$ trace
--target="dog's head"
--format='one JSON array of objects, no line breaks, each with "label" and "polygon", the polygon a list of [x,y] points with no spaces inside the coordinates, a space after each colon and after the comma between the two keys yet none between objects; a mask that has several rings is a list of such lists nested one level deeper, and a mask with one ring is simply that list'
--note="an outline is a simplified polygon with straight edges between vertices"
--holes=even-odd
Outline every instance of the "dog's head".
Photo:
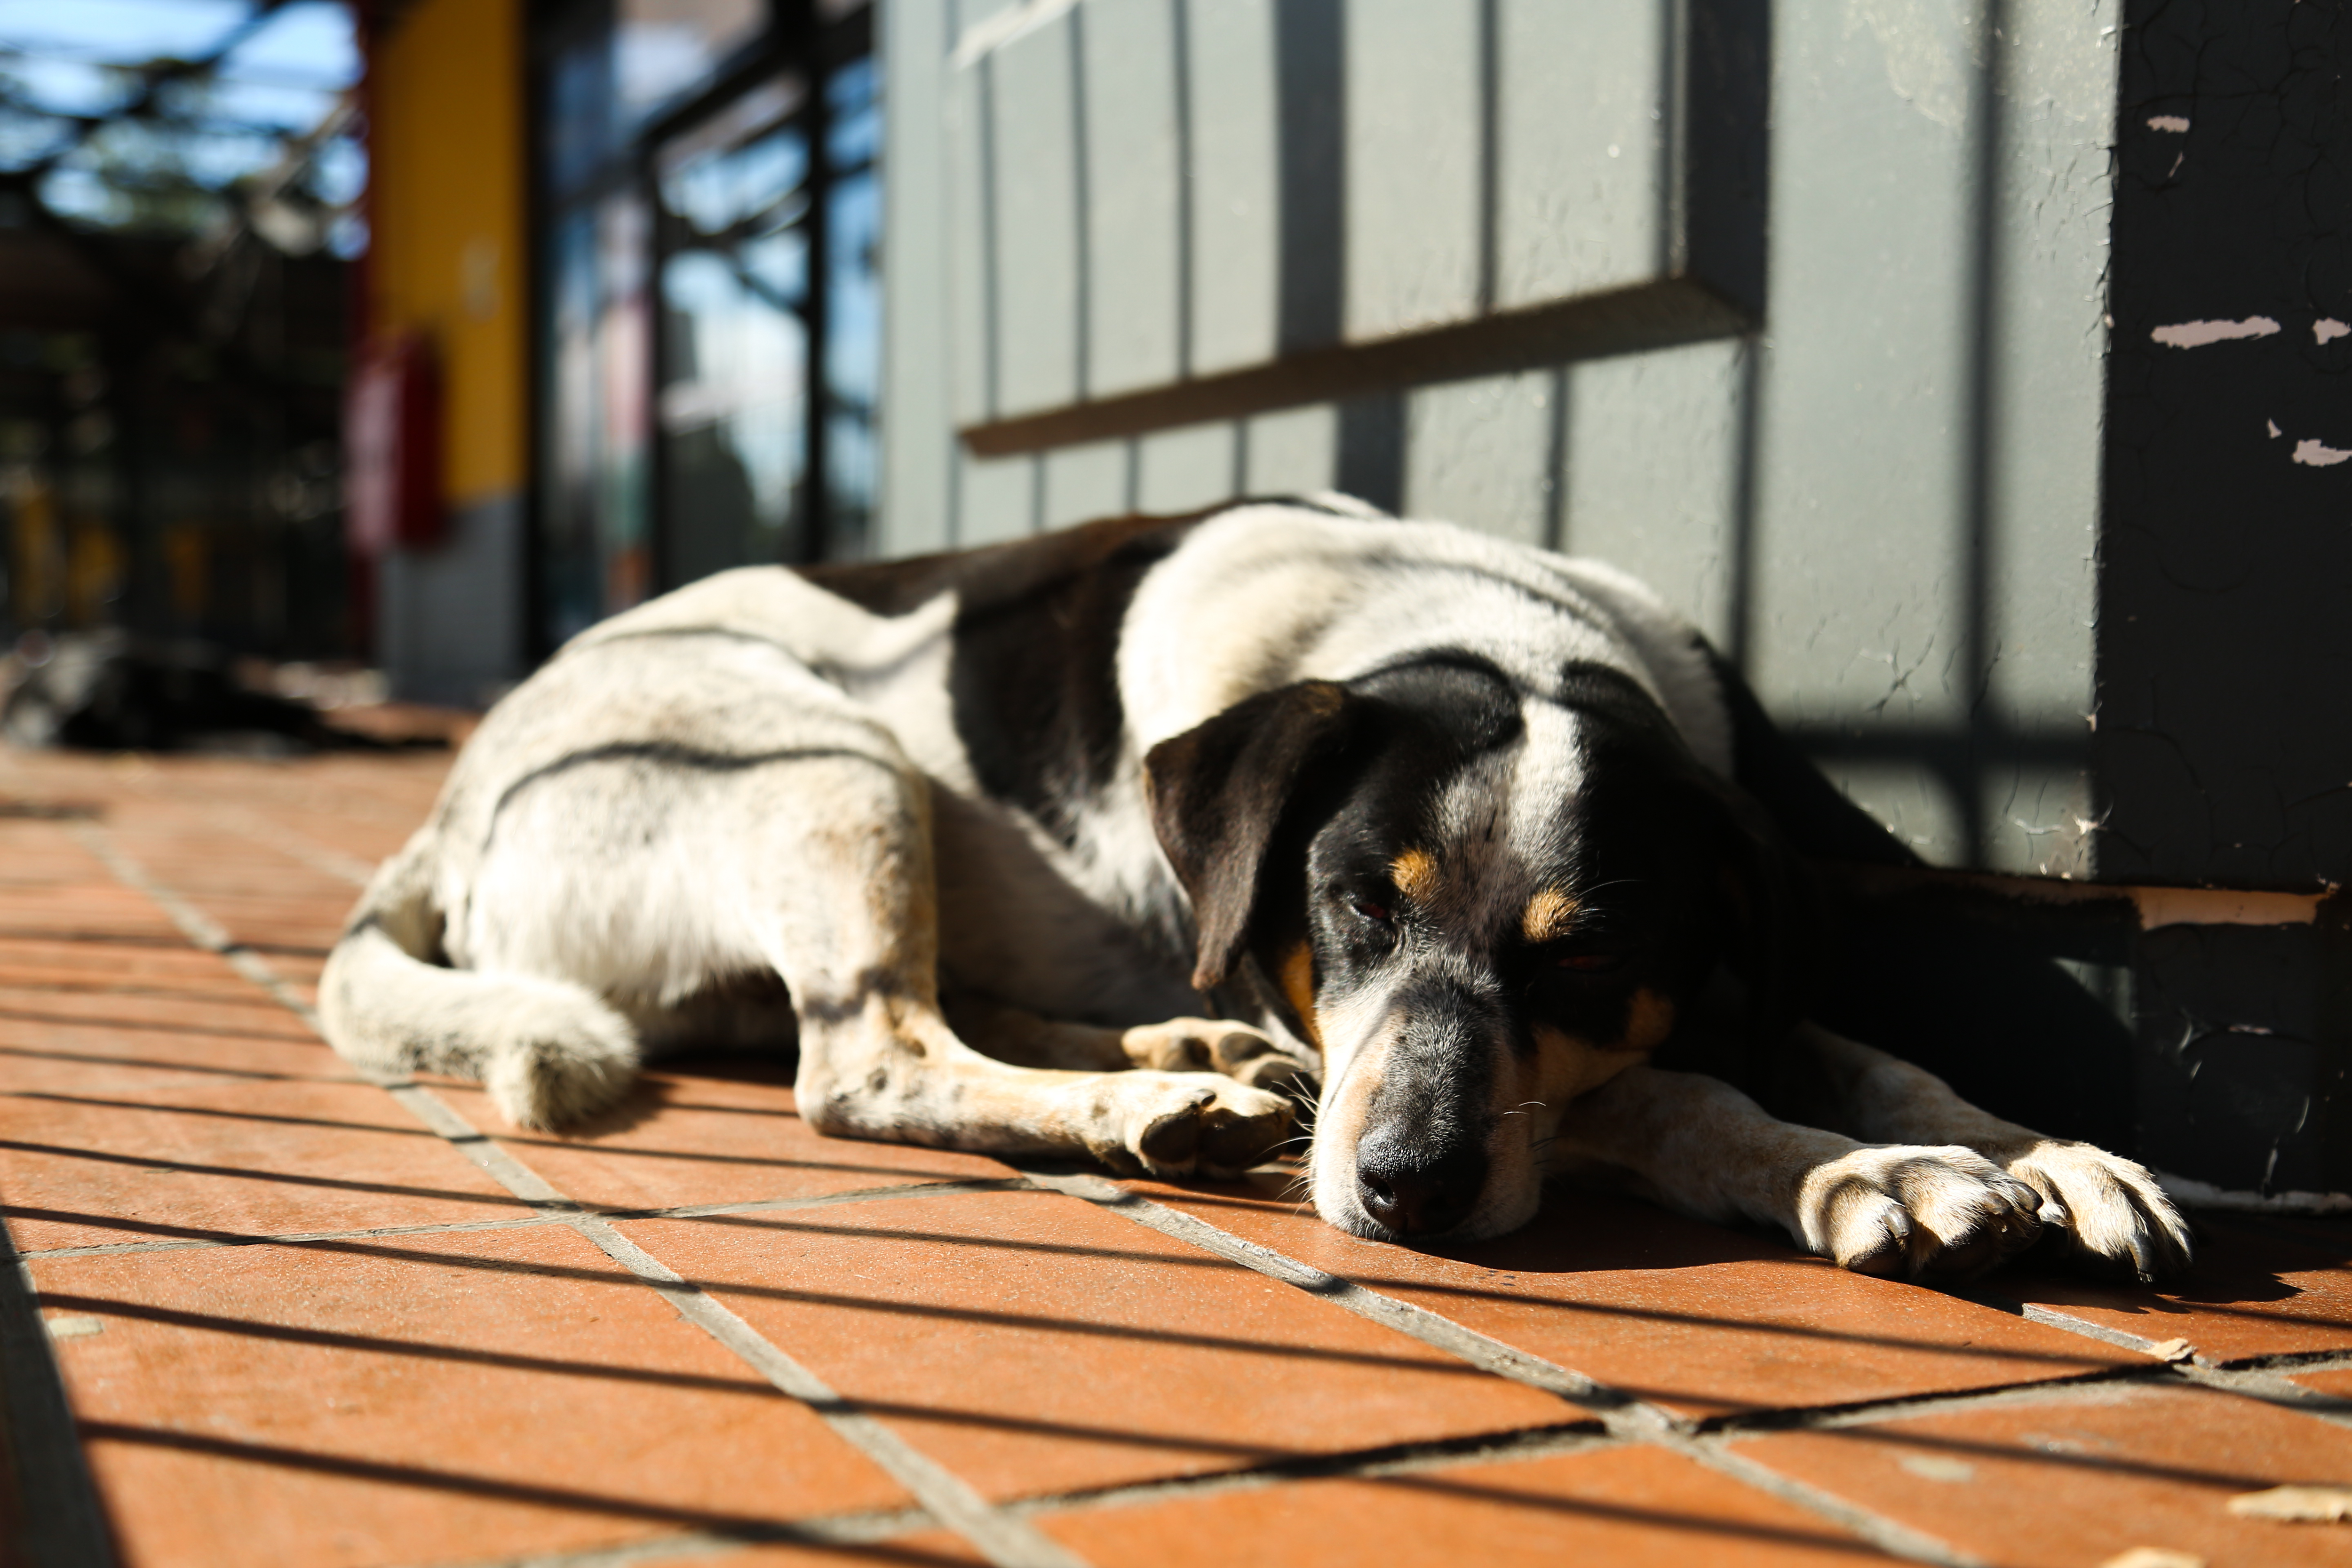
[{"label": "dog's head", "polygon": [[1256,696],[1150,751],[1147,763],[1156,830],[1192,901],[1200,936],[1195,986],[1207,991],[1243,963],[1255,963],[1325,1059],[1311,1163],[1315,1203],[1325,1218],[1356,1233],[1385,1238],[1496,1236],[1527,1222],[1538,1205],[1548,1142],[1565,1106],[1661,1046],[1719,963],[1743,978],[1761,1027],[1785,1010],[1803,921],[1796,868],[1751,801],[1699,765],[1656,702],[1625,674],[1594,665],[1569,668],[1554,691],[1529,693],[1476,658],[1436,653],[1342,684],[1312,680]]}]

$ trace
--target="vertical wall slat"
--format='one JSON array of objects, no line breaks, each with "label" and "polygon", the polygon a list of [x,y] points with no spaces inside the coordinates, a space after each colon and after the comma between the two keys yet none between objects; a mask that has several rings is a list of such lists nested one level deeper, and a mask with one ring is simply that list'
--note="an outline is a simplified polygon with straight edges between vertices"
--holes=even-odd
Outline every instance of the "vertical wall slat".
[{"label": "vertical wall slat", "polygon": [[1652,274],[1657,258],[1657,233],[1664,216],[1659,162],[1666,126],[1659,100],[1665,33],[1659,5],[1628,5],[1609,0],[1495,0],[1497,13],[1497,304],[1506,308],[1640,283]]},{"label": "vertical wall slat", "polygon": [[1210,374],[1268,359],[1276,347],[1278,175],[1273,0],[1172,0],[1184,13],[1192,175],[1190,372]]},{"label": "vertical wall slat", "polygon": [[1347,9],[1345,32],[1347,153],[1344,328],[1349,340],[1376,338],[1472,315],[1477,308],[1480,268],[1480,19],[1478,0],[1358,0]]},{"label": "vertical wall slat", "polygon": [[1407,414],[1404,507],[1409,515],[1453,521],[1527,543],[1542,543],[1547,512],[1546,437],[1554,378],[1550,372],[1531,372],[1420,389],[1412,395]]},{"label": "vertical wall slat", "polygon": [[1085,311],[1080,252],[1074,62],[1077,41],[1072,15],[1066,14],[992,51],[979,68],[989,71],[992,151],[998,374],[996,414],[1001,416],[1065,405],[1080,395]]},{"label": "vertical wall slat", "polygon": [[1650,584],[1669,603],[1690,616],[1718,647],[1728,647],[1742,355],[1748,346],[1734,340],[1578,364],[1564,377],[1567,416],[1562,473],[1562,549],[1618,565]]},{"label": "vertical wall slat", "polygon": [[950,321],[971,321],[969,310],[950,310],[950,278],[961,284],[965,268],[950,266],[951,212],[968,203],[950,203],[950,146],[943,117],[950,112],[946,58],[953,44],[953,7],[944,0],[894,0],[878,13],[891,81],[884,98],[887,174],[883,183],[886,247],[881,448],[873,548],[880,554],[911,553],[948,546],[955,445],[950,420],[962,411],[943,360],[968,373],[969,351],[949,351]]},{"label": "vertical wall slat", "polygon": [[1180,120],[1177,98],[1175,0],[1095,0],[1081,9],[1085,95],[1086,212],[1088,243],[1087,395],[1100,397],[1168,382],[1180,374],[1182,258],[1180,216]]}]

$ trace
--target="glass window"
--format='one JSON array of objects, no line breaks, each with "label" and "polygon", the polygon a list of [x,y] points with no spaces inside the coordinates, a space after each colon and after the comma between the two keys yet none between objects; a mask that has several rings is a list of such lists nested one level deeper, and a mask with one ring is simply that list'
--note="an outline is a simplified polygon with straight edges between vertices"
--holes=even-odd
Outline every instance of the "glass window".
[{"label": "glass window", "polygon": [[637,126],[709,83],[726,64],[765,29],[769,16],[765,0],[619,0],[613,51],[617,104],[625,124]]},{"label": "glass window", "polygon": [[870,13],[860,5],[792,11],[796,26],[772,28],[767,0],[575,0],[546,10],[535,42],[541,83],[541,250],[540,636],[551,645],[656,591],[736,565],[862,553],[869,534],[875,489],[874,415],[879,359],[878,79],[870,57]]},{"label": "glass window", "polygon": [[804,452],[807,416],[809,163],[804,127],[785,116],[798,106],[798,91],[771,89],[761,96],[774,114],[763,128],[753,116],[733,116],[733,144],[706,137],[665,152],[659,181],[666,236],[662,289],[664,350],[659,410],[663,455],[667,581],[682,583],[739,563],[805,558]]},{"label": "glass window", "polygon": [[549,239],[551,291],[544,401],[543,589],[551,637],[559,642],[603,616],[644,600],[652,586],[646,510],[646,387],[649,377],[649,323],[646,285],[648,219],[644,202],[633,192],[621,191],[561,219]]},{"label": "glass window", "polygon": [[864,554],[870,536],[876,490],[876,426],[881,353],[881,198],[878,164],[880,125],[877,71],[870,55],[837,68],[827,84],[827,149],[831,169],[826,203],[825,382],[826,522],[823,553],[837,558]]}]

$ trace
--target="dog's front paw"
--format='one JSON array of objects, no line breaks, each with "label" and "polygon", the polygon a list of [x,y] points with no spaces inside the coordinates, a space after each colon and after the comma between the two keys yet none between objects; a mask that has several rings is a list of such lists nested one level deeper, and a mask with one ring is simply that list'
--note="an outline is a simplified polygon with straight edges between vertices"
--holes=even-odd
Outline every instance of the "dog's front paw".
[{"label": "dog's front paw", "polygon": [[2086,1143],[2042,1137],[2020,1153],[2009,1154],[2002,1162],[2010,1175],[2030,1185],[2041,1198],[2038,1216],[2043,1226],[2063,1232],[2076,1254],[2107,1267],[2130,1270],[2144,1283],[2187,1268],[2193,1260],[2193,1244],[2189,1227],[2149,1171],[2138,1164]]},{"label": "dog's front paw", "polygon": [[1241,1022],[1187,1016],[1125,1030],[1121,1046],[1135,1067],[1171,1072],[1216,1071],[1250,1086],[1276,1092],[1296,1090],[1311,1097],[1315,1081],[1313,1069],[1290,1056],[1268,1034]]},{"label": "dog's front paw", "polygon": [[1116,1144],[1097,1148],[1097,1154],[1115,1169],[1160,1177],[1237,1174],[1263,1163],[1289,1138],[1293,1117],[1291,1102],[1282,1097],[1210,1074],[1136,1073],[1114,1079],[1118,1093]]},{"label": "dog's front paw", "polygon": [[1797,1197],[1802,1238],[1810,1248],[1856,1272],[1912,1279],[1964,1279],[1994,1267],[2032,1244],[2040,1231],[2038,1193],[1973,1151],[1958,1146],[1895,1146],[1862,1147],[1806,1172]]}]

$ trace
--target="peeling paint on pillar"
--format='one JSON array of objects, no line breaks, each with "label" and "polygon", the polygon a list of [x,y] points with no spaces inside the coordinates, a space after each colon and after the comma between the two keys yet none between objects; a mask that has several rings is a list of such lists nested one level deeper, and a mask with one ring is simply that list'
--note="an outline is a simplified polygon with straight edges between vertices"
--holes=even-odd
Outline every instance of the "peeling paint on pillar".
[{"label": "peeling paint on pillar", "polygon": [[[2352,879],[2352,6],[2340,0],[2129,0],[2120,90],[2105,500],[2099,581],[2096,867],[2103,880],[2317,893]],[[2141,1155],[2160,1165],[2233,1188],[2352,1190],[2352,924],[2339,895],[2311,925],[2269,928],[2182,925],[2142,933],[2136,945]]]}]

